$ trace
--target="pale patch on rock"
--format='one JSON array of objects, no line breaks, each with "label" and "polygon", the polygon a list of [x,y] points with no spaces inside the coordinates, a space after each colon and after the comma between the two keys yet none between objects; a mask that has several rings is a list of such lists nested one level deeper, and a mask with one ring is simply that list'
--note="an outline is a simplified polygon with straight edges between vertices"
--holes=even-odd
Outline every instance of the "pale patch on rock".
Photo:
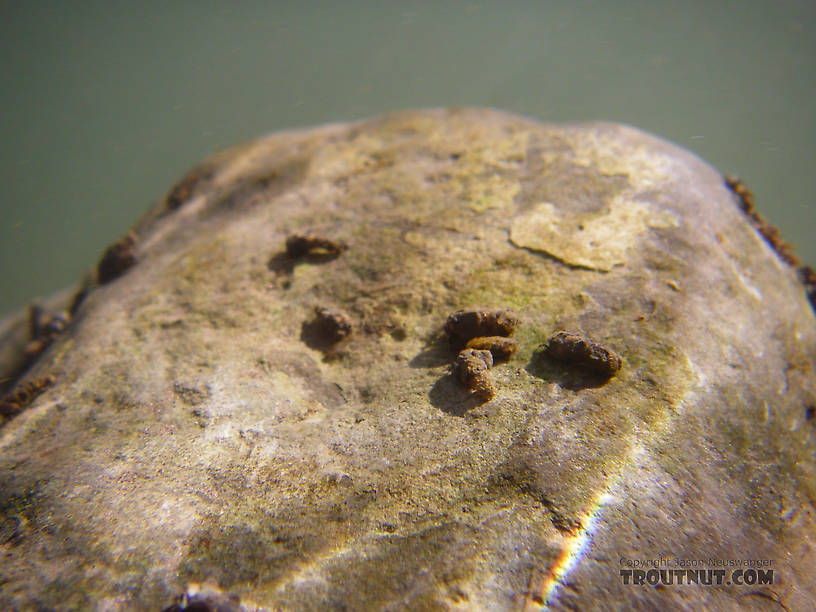
[{"label": "pale patch on rock", "polygon": [[627,260],[626,254],[640,235],[650,228],[663,228],[676,225],[677,221],[671,214],[664,211],[659,212],[639,202],[615,198],[604,212],[574,213],[559,208],[554,204],[546,202],[537,205],[527,212],[514,218],[510,231],[510,240],[516,246],[546,253],[567,264],[595,270],[610,271],[614,266],[624,264]]}]

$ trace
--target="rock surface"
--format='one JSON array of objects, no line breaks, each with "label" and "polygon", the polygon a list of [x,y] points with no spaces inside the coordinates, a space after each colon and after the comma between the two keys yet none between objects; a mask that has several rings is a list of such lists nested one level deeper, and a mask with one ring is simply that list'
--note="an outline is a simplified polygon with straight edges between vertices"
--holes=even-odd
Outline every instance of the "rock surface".
[{"label": "rock surface", "polygon": [[[491,110],[401,112],[365,122],[274,134],[206,160],[136,224],[135,265],[89,293],[66,328],[19,380],[54,377],[55,383],[0,427],[0,609],[162,610],[190,584],[211,580],[252,610],[495,610],[816,609],[816,465],[816,320],[797,277],[747,222],[719,173],[682,149],[628,127],[603,123],[549,125]],[[488,402],[469,395],[449,370],[455,356],[441,328],[457,308],[511,310],[518,318],[516,354],[488,370],[496,393]],[[622,583],[627,560],[771,560],[775,583],[765,586],[633,586]],[[622,368],[608,380],[593,380],[537,351],[558,329],[581,335],[622,357]],[[8,323],[0,351],[6,373],[21,342]],[[327,325],[336,335],[322,344],[312,337]]]}]

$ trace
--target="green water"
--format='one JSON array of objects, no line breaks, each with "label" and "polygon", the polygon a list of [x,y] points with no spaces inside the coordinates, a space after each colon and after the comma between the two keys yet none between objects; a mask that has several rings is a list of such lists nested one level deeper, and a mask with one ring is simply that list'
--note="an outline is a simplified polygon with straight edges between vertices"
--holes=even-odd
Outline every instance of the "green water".
[{"label": "green water", "polygon": [[488,105],[552,121],[604,119],[629,123],[688,147],[725,172],[739,174],[755,192],[759,208],[809,263],[816,263],[816,204],[816,125],[813,100],[816,90],[816,4],[810,0],[791,1],[405,2],[107,2],[0,2],[0,135],[0,167],[3,189],[0,219],[0,314],[80,280],[105,248],[198,159],[232,144],[277,129],[365,117],[400,108],[457,105]]}]

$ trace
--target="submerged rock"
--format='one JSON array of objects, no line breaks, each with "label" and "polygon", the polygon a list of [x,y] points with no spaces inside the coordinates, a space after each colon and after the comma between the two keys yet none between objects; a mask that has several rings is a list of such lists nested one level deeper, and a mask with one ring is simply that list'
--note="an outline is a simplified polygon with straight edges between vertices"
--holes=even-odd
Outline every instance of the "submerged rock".
[{"label": "submerged rock", "polygon": [[[0,328],[3,373],[19,385],[53,376],[52,383],[0,427],[0,609],[161,609],[193,601],[190,584],[217,584],[235,609],[305,610],[540,609],[815,609],[816,474],[816,321],[797,275],[752,226],[718,172],[682,149],[626,126],[603,123],[550,125],[490,110],[401,112],[364,122],[275,134],[216,156],[193,170],[133,229],[132,264],[86,293],[68,325],[22,373],[14,354],[26,341],[7,324]],[[475,399],[449,370],[455,356],[443,330],[450,312],[475,308],[515,313],[517,350],[489,373],[496,395]],[[559,329],[590,338],[621,359],[614,377],[585,378],[534,352]],[[734,560],[773,570],[771,585],[656,586],[648,569],[726,569],[729,581]],[[330,351],[302,334],[317,312],[333,313],[351,333],[332,336]],[[306,248],[293,249],[293,237],[308,237]]]}]

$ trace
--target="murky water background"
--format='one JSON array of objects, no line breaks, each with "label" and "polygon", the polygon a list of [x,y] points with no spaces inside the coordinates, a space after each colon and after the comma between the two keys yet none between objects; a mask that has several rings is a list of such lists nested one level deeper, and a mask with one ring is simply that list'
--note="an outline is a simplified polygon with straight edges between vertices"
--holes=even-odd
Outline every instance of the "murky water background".
[{"label": "murky water background", "polygon": [[604,119],[630,123],[693,150],[726,173],[738,173],[756,193],[758,207],[810,263],[816,263],[816,169],[816,33],[816,3],[810,1],[711,1],[395,2],[129,2],[0,2],[0,181],[0,314],[77,281],[95,264],[104,247],[116,239],[196,161],[221,148],[278,129],[361,118],[400,108],[483,104],[551,121]]}]

